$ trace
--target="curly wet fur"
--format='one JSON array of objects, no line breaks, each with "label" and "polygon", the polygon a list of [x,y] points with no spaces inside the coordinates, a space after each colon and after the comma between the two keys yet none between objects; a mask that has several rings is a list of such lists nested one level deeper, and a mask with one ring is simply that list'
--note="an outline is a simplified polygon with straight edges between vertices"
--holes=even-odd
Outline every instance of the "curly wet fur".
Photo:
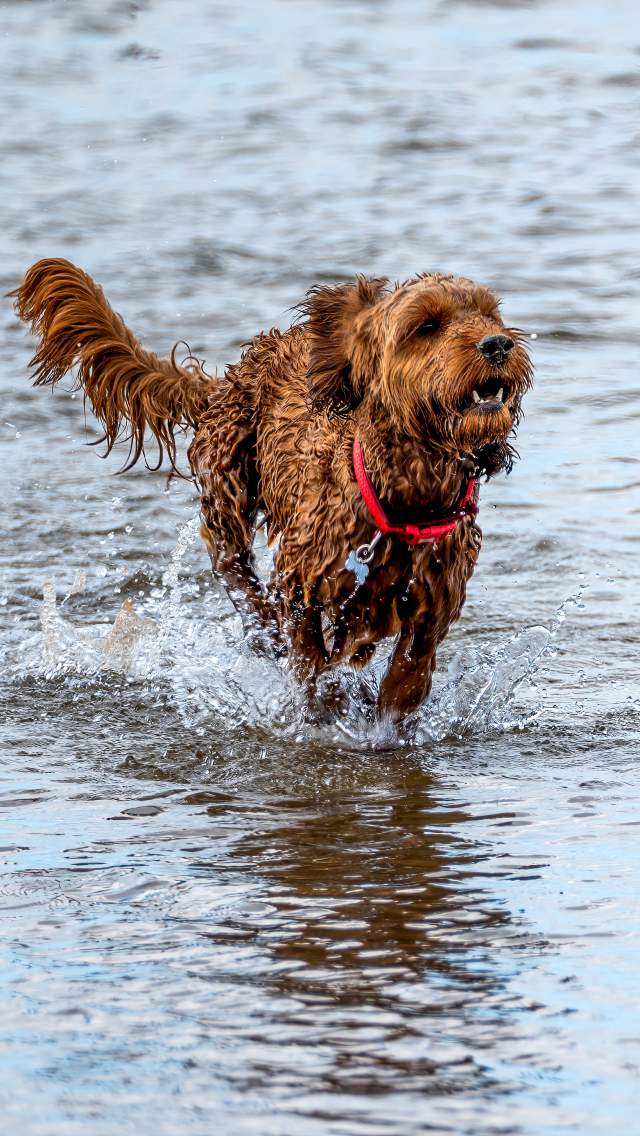
[{"label": "curly wet fur", "polygon": [[[515,454],[510,441],[532,373],[520,332],[505,329],[493,293],[469,280],[431,272],[390,288],[385,280],[358,277],[354,283],[312,288],[301,308],[302,322],[283,332],[259,333],[223,378],[210,379],[195,364],[182,368],[143,349],[88,276],[66,261],[48,260],[30,269],[17,293],[16,309],[41,340],[33,362],[37,382],[55,383],[72,365],[104,428],[109,450],[126,426],[130,433],[130,465],[143,455],[146,428],[175,466],[175,427],[194,429],[188,460],[201,492],[202,532],[216,573],[222,577],[257,650],[286,650],[312,704],[319,676],[342,662],[364,666],[381,640],[395,636],[395,646],[378,696],[377,713],[398,719],[416,708],[429,693],[437,646],[460,613],[480,547],[481,529],[467,516],[444,542],[409,548],[396,538],[380,542],[366,582],[359,588],[345,562],[351,549],[371,538],[374,529],[354,478],[351,449],[357,433],[379,496],[392,517],[422,522],[453,511],[470,476],[510,469]],[[276,542],[274,574],[266,588],[256,574],[252,546],[259,514],[263,515],[270,542]],[[514,345],[505,358],[488,360],[477,346],[484,337],[507,334]],[[505,404],[479,408],[472,398],[474,387],[493,395],[501,385]]]},{"label": "curly wet fur", "polygon": [[124,470],[133,466],[144,453],[144,430],[152,431],[158,447],[157,470],[166,455],[174,470],[176,456],[175,427],[195,427],[204,409],[210,381],[197,366],[183,367],[175,362],[175,350],[170,359],[163,359],[144,349],[106,300],[102,291],[88,275],[65,259],[41,260],[30,269],[15,294],[17,315],[30,324],[32,332],[41,341],[30,365],[35,370],[35,385],[53,385],[75,366],[77,370],[74,388],[83,390],[104,430],[108,454],[124,431],[128,431],[129,455]]}]

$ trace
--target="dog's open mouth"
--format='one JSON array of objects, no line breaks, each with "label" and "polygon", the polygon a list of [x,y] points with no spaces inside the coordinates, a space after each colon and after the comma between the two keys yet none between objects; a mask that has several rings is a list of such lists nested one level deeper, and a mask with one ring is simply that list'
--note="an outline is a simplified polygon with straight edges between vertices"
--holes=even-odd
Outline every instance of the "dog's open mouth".
[{"label": "dog's open mouth", "polygon": [[464,414],[489,414],[501,411],[509,397],[509,388],[504,379],[494,378],[476,386],[465,400],[462,409]]}]

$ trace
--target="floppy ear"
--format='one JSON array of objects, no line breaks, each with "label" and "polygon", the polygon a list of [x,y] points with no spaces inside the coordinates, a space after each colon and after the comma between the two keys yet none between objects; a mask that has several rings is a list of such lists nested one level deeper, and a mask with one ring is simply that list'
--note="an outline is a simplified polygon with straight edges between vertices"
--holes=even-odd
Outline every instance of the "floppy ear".
[{"label": "floppy ear", "polygon": [[301,309],[307,318],[306,323],[310,338],[310,356],[308,372],[308,386],[311,408],[316,414],[325,411],[334,415],[345,415],[354,409],[362,396],[362,376],[354,365],[358,351],[357,321],[361,313],[376,304],[383,295],[386,280],[381,278],[368,278],[357,276],[355,283],[332,286],[316,286],[309,291]]}]

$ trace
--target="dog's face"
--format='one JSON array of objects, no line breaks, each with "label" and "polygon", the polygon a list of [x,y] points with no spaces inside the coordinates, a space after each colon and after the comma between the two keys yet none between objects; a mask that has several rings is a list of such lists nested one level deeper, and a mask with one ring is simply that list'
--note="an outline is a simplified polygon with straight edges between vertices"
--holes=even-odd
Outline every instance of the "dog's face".
[{"label": "dog's face", "polygon": [[519,331],[504,326],[494,294],[465,278],[430,274],[416,278],[387,292],[384,281],[358,279],[355,284],[311,290],[306,307],[311,335],[309,378],[312,401],[317,408],[340,414],[369,399],[383,409],[397,428],[416,437],[441,441],[472,454],[506,439],[518,420],[522,396],[531,384],[532,368]]}]

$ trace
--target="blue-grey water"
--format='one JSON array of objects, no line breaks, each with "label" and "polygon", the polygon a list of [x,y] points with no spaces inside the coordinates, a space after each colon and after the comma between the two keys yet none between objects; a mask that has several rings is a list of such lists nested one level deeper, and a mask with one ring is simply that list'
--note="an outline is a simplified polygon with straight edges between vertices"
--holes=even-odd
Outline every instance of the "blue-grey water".
[{"label": "blue-grey water", "polygon": [[513,474],[482,489],[483,550],[462,619],[447,640],[433,697],[406,739],[365,728],[357,712],[319,731],[304,725],[284,666],[252,660],[197,537],[197,501],[190,484],[136,470],[122,478],[86,444],[100,433],[77,395],[31,389],[26,372],[32,344],[5,301],[0,313],[1,568],[0,949],[0,1128],[9,1136],[415,1136],[419,1133],[519,1136],[640,1132],[639,891],[640,345],[640,28],[635,0],[475,0],[184,0],[4,2],[0,5],[2,292],[15,286],[27,266],[41,256],[66,255],[92,273],[144,342],[164,353],[178,338],[220,369],[258,329],[287,324],[306,287],[362,271],[398,278],[432,268],[475,276],[499,290],[508,320],[526,330],[538,373],[518,442],[522,457]]}]

